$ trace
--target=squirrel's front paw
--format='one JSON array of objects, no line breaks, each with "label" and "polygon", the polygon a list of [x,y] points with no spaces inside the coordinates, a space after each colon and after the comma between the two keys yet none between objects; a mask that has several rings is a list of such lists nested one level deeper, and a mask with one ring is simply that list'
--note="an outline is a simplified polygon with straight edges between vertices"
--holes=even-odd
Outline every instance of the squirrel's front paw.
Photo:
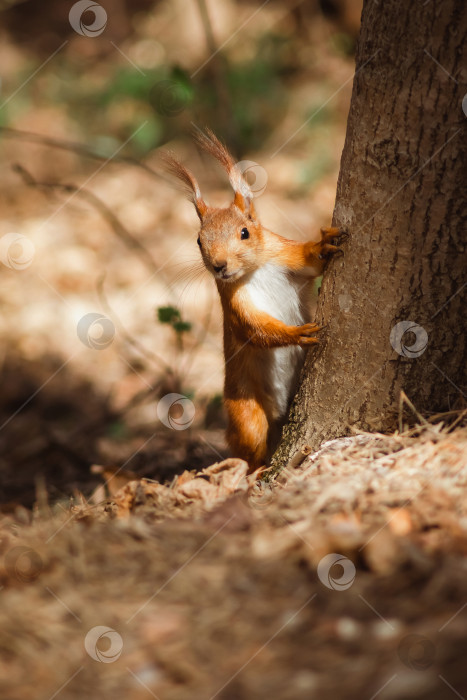
[{"label": "squirrel's front paw", "polygon": [[320,229],[321,235],[321,241],[318,245],[319,249],[319,259],[324,259],[336,254],[337,253],[343,254],[343,250],[339,246],[348,238],[349,234],[341,228],[335,227],[324,227]]},{"label": "squirrel's front paw", "polygon": [[322,330],[322,327],[315,323],[308,323],[301,326],[297,327],[297,344],[301,346],[305,346],[314,344],[319,342],[317,338],[313,337],[312,336]]}]

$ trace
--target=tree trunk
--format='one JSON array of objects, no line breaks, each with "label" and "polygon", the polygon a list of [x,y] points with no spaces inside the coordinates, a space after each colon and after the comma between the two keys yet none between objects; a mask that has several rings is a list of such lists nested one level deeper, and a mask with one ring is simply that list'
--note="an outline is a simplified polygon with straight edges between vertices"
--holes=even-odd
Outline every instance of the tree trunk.
[{"label": "tree trunk", "polygon": [[[284,466],[305,443],[316,449],[323,441],[349,433],[352,428],[386,431],[397,427],[402,389],[423,416],[465,406],[466,343],[464,329],[466,220],[465,163],[467,117],[461,108],[466,87],[462,85],[461,65],[466,65],[467,21],[465,0],[414,2],[365,0],[351,104],[337,190],[334,223],[350,232],[343,257],[333,260],[325,273],[318,305],[317,321],[327,326],[318,348],[309,351],[298,390],[278,449],[272,459],[273,470]],[[467,96],[463,107],[467,114]]]}]

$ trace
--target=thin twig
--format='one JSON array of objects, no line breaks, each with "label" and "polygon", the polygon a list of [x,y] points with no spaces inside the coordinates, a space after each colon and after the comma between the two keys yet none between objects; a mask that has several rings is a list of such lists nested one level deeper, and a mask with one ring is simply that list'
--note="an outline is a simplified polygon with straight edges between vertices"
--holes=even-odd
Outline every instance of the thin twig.
[{"label": "thin twig", "polygon": [[[7,137],[35,143],[49,147],[57,148],[73,152],[79,155],[102,161],[108,160],[108,156],[100,154],[86,145],[53,138],[30,132],[16,129],[4,126],[0,126],[0,133]],[[130,156],[114,155],[112,161],[121,162],[131,166],[140,168],[150,175],[160,180],[169,181],[169,179],[161,172],[155,170],[146,164]]]},{"label": "thin twig", "polygon": [[[92,193],[71,184],[44,182],[37,181],[23,166],[15,164],[12,169],[19,174],[28,186],[46,189],[56,189],[68,193],[74,193],[78,194],[95,207],[103,217],[111,226],[120,239],[124,242],[126,246],[136,251],[153,274],[160,272],[148,250],[136,239],[132,236],[108,207]],[[155,353],[147,349],[127,332],[110,306],[103,290],[104,276],[98,282],[98,293],[101,303],[115,320],[119,328],[121,337],[129,344],[136,348],[145,357],[168,373],[173,375],[173,370],[164,360]]]},{"label": "thin twig", "polygon": [[215,38],[206,2],[206,0],[196,0],[206,39],[206,46],[211,57],[210,61],[212,78],[214,83],[218,101],[219,113],[220,120],[225,130],[229,131],[230,140],[233,141],[234,146],[238,147],[235,125],[233,117],[234,112],[228,87],[229,83],[228,76],[228,70],[225,58],[218,48]]},{"label": "thin twig", "polygon": [[309,445],[305,445],[297,452],[296,452],[287,465],[286,469],[293,470],[298,468],[311,453],[313,451]]},{"label": "thin twig", "polygon": [[[134,251],[152,274],[160,274],[163,278],[164,274],[145,246],[136,238],[131,234],[107,205],[103,201],[90,191],[69,183],[48,182],[38,181],[20,164],[14,164],[12,167],[13,171],[19,174],[28,186],[35,187],[39,189],[52,189],[61,191],[65,193],[72,193],[78,195],[96,209],[110,226],[126,247]],[[164,282],[171,293],[171,290],[168,282],[165,278]]]},{"label": "thin twig", "polygon": [[183,376],[187,376],[189,373],[193,365],[197,355],[202,347],[210,331],[210,327],[212,319],[212,315],[214,307],[214,303],[210,303],[202,323],[202,331],[196,341],[196,343],[187,354],[187,361],[182,371]]},{"label": "thin twig", "polygon": [[413,412],[420,422],[422,424],[427,427],[432,428],[428,422],[419,412],[402,389],[400,393],[399,404],[399,430],[402,434],[402,429],[403,411],[404,405],[408,406]]},{"label": "thin twig", "polygon": [[119,333],[123,340],[136,349],[142,355],[147,359],[170,375],[175,375],[174,370],[167,364],[163,358],[147,348],[129,333],[123,325],[115,311],[113,310],[108,301],[104,289],[105,274],[99,278],[97,285],[97,293],[100,301],[106,312],[112,319],[119,328]]}]

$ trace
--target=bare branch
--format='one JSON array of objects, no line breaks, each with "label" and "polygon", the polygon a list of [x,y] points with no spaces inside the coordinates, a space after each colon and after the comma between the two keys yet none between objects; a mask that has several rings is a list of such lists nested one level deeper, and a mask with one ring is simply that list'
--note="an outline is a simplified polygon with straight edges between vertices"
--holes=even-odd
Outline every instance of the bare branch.
[{"label": "bare branch", "polygon": [[[108,160],[108,156],[100,154],[86,145],[53,138],[31,132],[19,130],[10,127],[0,126],[0,133],[7,137],[21,140],[37,144],[69,151],[97,160],[104,161]],[[130,156],[117,156],[112,157],[113,161],[124,163],[131,166],[140,168],[152,176],[160,180],[168,181],[164,174],[153,169],[144,163]]]},{"label": "bare branch", "polygon": [[105,276],[101,276],[97,283],[97,291],[99,299],[106,312],[118,326],[120,335],[125,342],[136,349],[142,355],[152,363],[156,365],[159,369],[163,369],[168,375],[175,375],[174,370],[167,364],[163,358],[147,348],[128,332],[121,322],[116,313],[112,308],[109,303],[104,290],[104,284]]},{"label": "bare branch", "polygon": [[170,291],[169,284],[159,266],[145,246],[128,231],[117,217],[112,211],[103,201],[90,191],[72,184],[66,183],[49,182],[37,181],[21,164],[13,164],[12,169],[19,174],[25,183],[29,186],[41,189],[50,189],[78,195],[96,209],[110,226],[119,239],[123,242],[126,247],[135,252],[143,263],[153,275],[157,274],[161,276]]}]

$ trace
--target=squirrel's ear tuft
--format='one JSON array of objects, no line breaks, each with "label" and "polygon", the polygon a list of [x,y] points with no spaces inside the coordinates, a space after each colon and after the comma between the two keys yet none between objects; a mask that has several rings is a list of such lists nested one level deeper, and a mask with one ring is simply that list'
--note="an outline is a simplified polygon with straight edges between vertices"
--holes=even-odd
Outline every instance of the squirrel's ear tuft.
[{"label": "squirrel's ear tuft", "polygon": [[207,206],[202,198],[198,183],[190,171],[186,168],[170,153],[163,153],[162,158],[165,164],[166,169],[183,183],[185,191],[194,205],[199,218],[202,221],[208,210]]},{"label": "squirrel's ear tuft", "polygon": [[240,169],[225,146],[215,135],[211,130],[207,128],[205,133],[198,129],[194,133],[195,140],[200,147],[218,160],[228,175],[232,187],[235,193],[234,204],[244,213],[252,218],[255,217],[254,209],[252,201],[253,197],[252,192]]},{"label": "squirrel's ear tuft", "polygon": [[256,221],[256,212],[253,203],[252,197],[246,197],[239,191],[235,192],[234,204],[238,209],[252,220],[252,221]]}]

